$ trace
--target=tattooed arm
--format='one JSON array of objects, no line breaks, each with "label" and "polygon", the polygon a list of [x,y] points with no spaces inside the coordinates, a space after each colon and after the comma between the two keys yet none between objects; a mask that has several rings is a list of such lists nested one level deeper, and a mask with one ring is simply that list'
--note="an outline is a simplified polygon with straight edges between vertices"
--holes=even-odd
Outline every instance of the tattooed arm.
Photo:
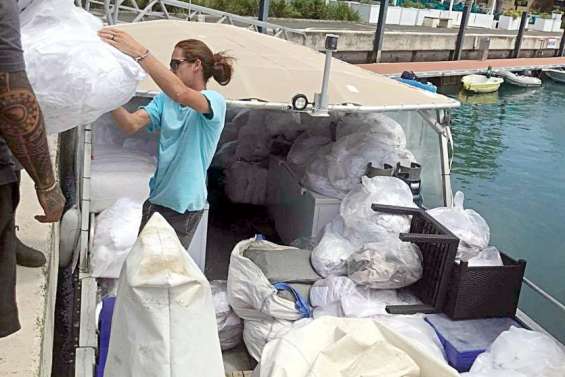
[{"label": "tattooed arm", "polygon": [[65,202],[60,188],[55,179],[49,153],[48,144],[41,111],[27,77],[25,71],[8,73],[0,71],[0,134],[6,141],[13,154],[23,166],[35,183],[37,195],[45,214],[34,217],[41,222],[55,222],[60,220]]}]

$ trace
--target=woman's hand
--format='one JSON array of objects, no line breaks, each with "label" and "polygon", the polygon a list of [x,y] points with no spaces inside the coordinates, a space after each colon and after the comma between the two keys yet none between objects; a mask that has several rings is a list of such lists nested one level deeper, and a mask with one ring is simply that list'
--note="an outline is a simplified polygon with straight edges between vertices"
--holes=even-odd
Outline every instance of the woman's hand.
[{"label": "woman's hand", "polygon": [[144,55],[146,53],[147,49],[126,32],[115,28],[109,27],[105,27],[98,31],[98,34],[103,41],[113,46],[124,53],[134,58]]}]

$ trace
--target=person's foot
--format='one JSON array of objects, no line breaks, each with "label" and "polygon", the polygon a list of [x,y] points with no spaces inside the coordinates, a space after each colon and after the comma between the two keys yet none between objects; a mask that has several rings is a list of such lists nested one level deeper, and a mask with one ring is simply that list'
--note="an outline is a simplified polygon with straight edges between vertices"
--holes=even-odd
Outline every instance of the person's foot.
[{"label": "person's foot", "polygon": [[43,266],[46,262],[46,259],[43,253],[22,243],[17,237],[16,240],[16,256],[17,264],[21,266],[34,268]]}]

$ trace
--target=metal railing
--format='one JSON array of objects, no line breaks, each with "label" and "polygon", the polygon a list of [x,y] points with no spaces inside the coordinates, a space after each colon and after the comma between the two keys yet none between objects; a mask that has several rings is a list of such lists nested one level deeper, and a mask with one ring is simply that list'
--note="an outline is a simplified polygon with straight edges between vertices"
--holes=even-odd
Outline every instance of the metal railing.
[{"label": "metal railing", "polygon": [[145,7],[140,7],[137,0],[74,0],[77,5],[88,11],[92,11],[91,4],[100,5],[103,16],[108,24],[113,25],[122,22],[138,22],[146,20],[147,18],[156,19],[170,19],[190,21],[199,20],[208,17],[216,23],[225,23],[236,26],[247,28],[258,32],[262,30],[271,35],[283,39],[288,40],[290,35],[300,36],[304,45],[306,39],[306,35],[303,31],[267,22],[261,21],[255,18],[237,15],[178,0],[151,0]]}]

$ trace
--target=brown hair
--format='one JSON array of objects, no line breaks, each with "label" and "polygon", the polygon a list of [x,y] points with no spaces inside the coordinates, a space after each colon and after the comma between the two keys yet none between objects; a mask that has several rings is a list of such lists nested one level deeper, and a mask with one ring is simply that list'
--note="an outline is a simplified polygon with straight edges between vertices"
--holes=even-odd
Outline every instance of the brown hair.
[{"label": "brown hair", "polygon": [[214,54],[204,42],[194,39],[189,39],[178,42],[174,47],[182,49],[185,57],[189,62],[195,62],[197,59],[200,60],[203,68],[204,81],[207,82],[212,76],[220,85],[225,86],[230,82],[233,71],[233,58],[224,54],[224,52],[216,53]]}]

